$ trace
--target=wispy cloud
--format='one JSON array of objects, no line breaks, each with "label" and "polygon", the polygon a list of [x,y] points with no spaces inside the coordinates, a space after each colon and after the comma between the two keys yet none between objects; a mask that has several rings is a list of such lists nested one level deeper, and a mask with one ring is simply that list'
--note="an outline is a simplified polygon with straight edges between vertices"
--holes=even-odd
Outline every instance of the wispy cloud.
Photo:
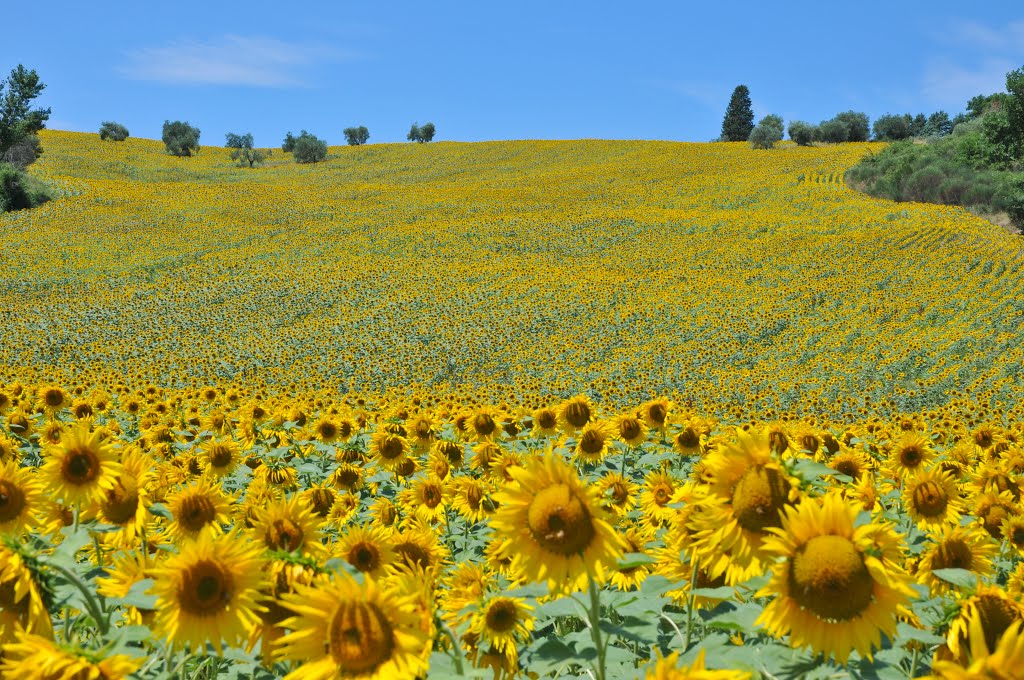
[{"label": "wispy cloud", "polygon": [[144,48],[126,52],[127,62],[118,68],[121,75],[129,79],[177,84],[209,85],[213,84],[264,87],[290,87],[307,85],[303,73],[309,67],[322,62],[346,60],[358,58],[357,54],[328,46],[291,43],[271,38],[228,35],[209,41],[179,41],[160,46]]},{"label": "wispy cloud", "polygon": [[723,108],[728,102],[729,92],[719,85],[697,82],[674,80],[655,79],[648,81],[654,86],[683,95],[696,101],[709,108]]},{"label": "wispy cloud", "polygon": [[921,93],[934,104],[960,110],[968,99],[978,94],[987,94],[1005,90],[1005,73],[1019,66],[1024,55],[1024,19],[997,26],[991,26],[975,21],[960,22],[933,36],[943,47],[942,56],[934,56],[926,62],[922,80]]}]

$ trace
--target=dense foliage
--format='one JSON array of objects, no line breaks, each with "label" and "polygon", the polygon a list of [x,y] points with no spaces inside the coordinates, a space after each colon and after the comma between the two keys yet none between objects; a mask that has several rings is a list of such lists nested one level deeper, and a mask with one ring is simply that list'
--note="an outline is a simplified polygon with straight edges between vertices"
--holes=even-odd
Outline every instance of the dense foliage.
[{"label": "dense foliage", "polygon": [[412,123],[410,130],[407,135],[407,140],[415,142],[424,143],[432,141],[436,130],[433,123],[429,122],[420,127],[417,123]]},{"label": "dense foliage", "polygon": [[189,157],[199,150],[200,130],[186,122],[180,121],[165,121],[162,130],[162,140],[169,155],[180,157]]},{"label": "dense foliage", "polygon": [[782,118],[773,114],[769,114],[760,120],[757,125],[751,132],[748,140],[752,148],[759,149],[772,149],[777,142],[781,141],[784,135],[784,126]]},{"label": "dense foliage", "polygon": [[369,130],[364,126],[345,128],[343,131],[347,144],[351,146],[356,146],[364,144],[367,142],[370,136]]},{"label": "dense foliage", "polygon": [[100,139],[114,141],[118,142],[123,141],[129,137],[129,130],[123,125],[115,122],[107,121],[102,123],[99,132]]},{"label": "dense foliage", "polygon": [[724,116],[721,134],[721,141],[731,142],[748,140],[754,128],[754,116],[749,89],[744,85],[739,85],[734,90],[732,94]]},{"label": "dense foliage", "polygon": [[298,163],[316,163],[325,159],[327,154],[328,148],[326,142],[312,134],[303,130],[301,134],[295,138],[291,145],[294,160]]},{"label": "dense foliage", "polygon": [[16,167],[6,163],[0,163],[0,213],[31,208],[39,206],[52,198],[51,192],[42,182]]},{"label": "dense foliage", "polygon": [[241,135],[234,133],[227,133],[225,145],[227,148],[232,149],[230,156],[232,160],[238,161],[240,166],[252,168],[257,164],[263,163],[273,153],[268,149],[258,149],[254,147],[254,139],[252,134],[248,133]]},{"label": "dense foliage", "polygon": [[45,124],[50,115],[50,109],[32,108],[32,101],[37,98],[45,87],[35,70],[30,70],[19,64],[6,79],[0,79],[0,162],[8,163],[22,169],[32,163],[43,152],[37,136],[39,131],[45,128]]}]

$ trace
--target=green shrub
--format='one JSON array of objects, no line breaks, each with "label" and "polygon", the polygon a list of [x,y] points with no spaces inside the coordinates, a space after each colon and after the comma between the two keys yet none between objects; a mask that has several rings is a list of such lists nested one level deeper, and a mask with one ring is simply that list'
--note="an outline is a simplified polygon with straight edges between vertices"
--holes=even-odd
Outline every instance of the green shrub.
[{"label": "green shrub", "polygon": [[770,114],[761,119],[750,134],[748,140],[752,148],[759,149],[769,149],[773,148],[775,143],[779,141],[783,138],[784,131],[783,120],[780,116]]},{"label": "green shrub", "polygon": [[848,124],[838,120],[833,119],[821,123],[818,127],[820,137],[820,141],[831,143],[842,143],[848,141],[850,132]]},{"label": "green shrub", "polygon": [[303,130],[299,137],[295,138],[292,153],[296,162],[301,163],[315,163],[325,159],[327,154],[327,146],[326,142]]},{"label": "green shrub", "polygon": [[817,126],[801,121],[792,121],[788,127],[788,133],[792,141],[801,146],[808,146],[812,144],[820,133]]},{"label": "green shrub", "polygon": [[896,141],[908,139],[912,136],[912,130],[913,120],[909,114],[900,115],[886,114],[877,119],[873,126],[873,131],[875,139],[881,141]]},{"label": "green shrub", "polygon": [[164,121],[162,139],[169,154],[181,157],[190,157],[194,151],[198,151],[199,147],[200,130],[186,122],[178,121]]},{"label": "green shrub", "polygon": [[120,142],[126,140],[129,136],[129,132],[126,127],[118,123],[110,121],[102,122],[99,132],[100,140],[108,140]]},{"label": "green shrub", "polygon": [[6,163],[0,163],[0,213],[10,211],[32,208],[42,204],[51,199],[49,191],[43,183],[15,167]]}]

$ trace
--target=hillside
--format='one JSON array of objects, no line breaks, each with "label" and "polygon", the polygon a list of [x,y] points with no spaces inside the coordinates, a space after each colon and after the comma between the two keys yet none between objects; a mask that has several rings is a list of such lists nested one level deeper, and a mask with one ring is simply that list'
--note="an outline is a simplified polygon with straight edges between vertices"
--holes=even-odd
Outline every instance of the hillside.
[{"label": "hillside", "polygon": [[0,380],[179,386],[242,383],[275,391],[428,387],[496,400],[586,392],[608,404],[635,404],[658,394],[674,394],[710,414],[753,414],[805,407],[823,415],[857,411],[869,399],[882,411],[929,409],[969,391],[978,401],[994,404],[1021,390],[1022,242],[957,208],[886,202],[848,191],[838,180],[873,144],[753,151],[745,145],[615,141],[542,141],[413,144],[331,148],[328,162],[304,167],[278,151],[264,169],[234,168],[225,149],[207,147],[195,158],[167,157],[159,142],[138,139],[106,144],[90,133],[44,132],[45,155],[32,169],[69,193],[42,208],[0,216]]}]

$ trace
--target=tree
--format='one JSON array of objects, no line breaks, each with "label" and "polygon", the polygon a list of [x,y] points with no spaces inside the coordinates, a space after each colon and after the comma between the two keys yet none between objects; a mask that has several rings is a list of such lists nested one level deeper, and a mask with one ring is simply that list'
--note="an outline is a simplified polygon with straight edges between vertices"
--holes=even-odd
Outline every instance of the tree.
[{"label": "tree", "polygon": [[841,120],[833,119],[822,122],[818,127],[820,140],[829,143],[841,143],[849,141],[850,129],[849,125]]},{"label": "tree", "polygon": [[420,129],[417,123],[413,123],[407,135],[407,141],[421,142],[420,133]]},{"label": "tree", "polygon": [[6,80],[0,80],[0,160],[7,161],[18,167],[25,167],[37,158],[42,152],[37,135],[39,130],[44,129],[51,112],[49,108],[31,108],[31,103],[42,91],[45,87],[35,70],[29,70],[19,63]]},{"label": "tree", "polygon": [[343,130],[348,145],[355,146],[365,144],[368,140],[370,135],[368,129],[364,126],[357,127],[350,127]]},{"label": "tree", "polygon": [[254,149],[254,139],[252,134],[238,135],[230,132],[226,136],[226,147],[232,149],[231,159],[238,161],[240,166],[245,167],[247,164],[251,169],[256,164],[264,162],[271,154],[271,150]]},{"label": "tree", "polygon": [[[295,143],[297,138],[289,131],[286,135],[281,147],[282,151],[287,152],[294,152]],[[301,130],[301,135],[309,134],[305,130]]]},{"label": "tree", "polygon": [[927,125],[927,118],[923,113],[919,113],[911,120],[910,129],[911,137],[920,137],[924,135],[924,131]]},{"label": "tree", "polygon": [[1006,89],[1009,94],[1005,107],[1008,120],[1012,133],[1015,139],[1014,144],[1019,159],[1024,153],[1024,67],[1006,73]]},{"label": "tree", "polygon": [[126,127],[116,122],[107,121],[102,123],[99,132],[100,140],[123,141],[129,137],[129,132]]},{"label": "tree", "polygon": [[819,133],[817,126],[801,121],[792,121],[788,127],[788,132],[791,140],[801,146],[810,146],[815,140]]},{"label": "tree", "polygon": [[162,139],[169,154],[180,157],[190,157],[194,151],[198,151],[199,147],[200,130],[183,121],[165,121],[163,126]]},{"label": "tree", "polygon": [[779,141],[783,138],[784,131],[783,120],[780,116],[771,114],[762,118],[751,132],[748,140],[752,148],[759,149],[769,149],[773,148],[775,143]]},{"label": "tree", "polygon": [[843,141],[856,142],[864,142],[868,141],[870,134],[869,117],[864,113],[850,110],[836,115],[833,120],[843,123],[847,129],[846,139]]},{"label": "tree", "polygon": [[301,163],[315,163],[324,160],[327,154],[327,146],[326,142],[303,130],[301,134],[294,140],[293,156],[296,162]]},{"label": "tree", "polygon": [[912,119],[909,114],[900,115],[886,114],[877,119],[874,124],[873,129],[875,139],[879,141],[897,141],[907,139],[911,136],[911,129]]},{"label": "tree", "polygon": [[431,142],[435,133],[435,127],[433,123],[429,122],[419,127],[417,123],[413,123],[407,136],[407,140],[422,143]]},{"label": "tree", "polygon": [[754,127],[754,117],[749,90],[745,85],[739,85],[734,89],[723,120],[721,140],[726,141],[747,141]]},{"label": "tree", "polygon": [[928,118],[921,135],[927,137],[941,137],[951,134],[953,127],[953,122],[945,111],[940,110],[931,114]]}]

